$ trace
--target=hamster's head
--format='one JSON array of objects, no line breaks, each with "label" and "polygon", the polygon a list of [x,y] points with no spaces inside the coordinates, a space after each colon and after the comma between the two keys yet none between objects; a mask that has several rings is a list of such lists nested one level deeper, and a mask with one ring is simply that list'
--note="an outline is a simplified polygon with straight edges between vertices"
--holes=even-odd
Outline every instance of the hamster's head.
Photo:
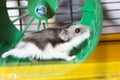
[{"label": "hamster's head", "polygon": [[78,24],[74,24],[70,25],[70,26],[65,28],[61,31],[60,35],[59,35],[62,40],[67,41],[77,38],[81,38],[86,39],[90,37],[90,31],[88,27],[84,25]]}]

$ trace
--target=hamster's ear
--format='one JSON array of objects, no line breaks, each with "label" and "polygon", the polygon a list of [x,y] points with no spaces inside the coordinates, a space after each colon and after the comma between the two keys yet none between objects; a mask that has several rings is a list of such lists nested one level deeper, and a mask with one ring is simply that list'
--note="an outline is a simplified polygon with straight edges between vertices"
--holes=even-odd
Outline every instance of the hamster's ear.
[{"label": "hamster's ear", "polygon": [[70,40],[69,39],[68,33],[69,34],[67,30],[65,29],[63,30],[62,30],[59,36],[62,40],[66,41]]}]

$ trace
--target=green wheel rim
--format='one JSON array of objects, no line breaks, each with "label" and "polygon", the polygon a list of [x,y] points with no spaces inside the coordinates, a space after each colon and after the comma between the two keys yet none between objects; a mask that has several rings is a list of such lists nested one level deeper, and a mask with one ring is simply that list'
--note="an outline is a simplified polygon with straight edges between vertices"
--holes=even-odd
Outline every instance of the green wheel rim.
[{"label": "green wheel rim", "polygon": [[[86,60],[91,54],[96,47],[99,41],[101,33],[102,27],[103,16],[102,12],[102,8],[100,2],[100,0],[89,0],[91,1],[87,0],[86,1],[86,3],[84,7],[79,9],[81,11],[82,11],[84,15],[83,16],[81,20],[80,19],[80,23],[85,25],[89,26],[89,27],[91,31],[91,38],[88,38],[90,39],[86,41],[83,46],[85,45],[85,46],[82,50],[82,52],[81,50],[77,56],[81,61],[79,62],[82,62]],[[87,43],[87,47],[86,45]]]},{"label": "green wheel rim", "polygon": [[[0,3],[0,21],[1,19],[0,28],[0,56],[5,52],[10,49],[14,47],[24,35],[24,33],[34,20],[35,19],[39,20],[38,21],[38,28],[37,28],[38,30],[41,23],[41,20],[45,20],[46,21],[46,25],[48,25],[47,19],[48,21],[48,19],[53,17],[56,12],[56,10],[58,6],[58,1],[60,0],[35,0],[26,0],[28,1],[28,5],[26,6],[10,7],[6,7],[6,0],[1,0]],[[90,38],[84,42],[84,43],[81,50],[77,49],[79,50],[74,49],[73,52],[79,53],[77,55],[76,61],[80,62],[80,63],[84,61],[90,56],[97,45],[98,44],[101,33],[102,27],[102,21],[103,17],[102,14],[102,10],[100,2],[100,0],[85,0],[85,4],[84,7],[80,8],[79,9],[80,12],[83,12],[84,15],[80,21],[74,22],[77,24],[82,24],[90,27],[92,33],[91,38]],[[20,16],[16,19],[12,21],[9,18],[9,16],[7,10],[9,9],[28,9],[28,12],[25,13]],[[33,16],[32,17],[28,22],[25,27],[23,31],[19,31],[16,27],[15,29],[15,25],[13,25],[13,23],[29,15]],[[17,65],[20,61],[19,59],[14,59],[10,57],[11,58],[4,59],[0,58],[0,65],[3,65],[7,63],[9,59],[9,62],[13,62]],[[41,15],[41,10],[39,14],[39,11],[38,11],[40,8],[40,11],[42,6],[42,13]]]}]

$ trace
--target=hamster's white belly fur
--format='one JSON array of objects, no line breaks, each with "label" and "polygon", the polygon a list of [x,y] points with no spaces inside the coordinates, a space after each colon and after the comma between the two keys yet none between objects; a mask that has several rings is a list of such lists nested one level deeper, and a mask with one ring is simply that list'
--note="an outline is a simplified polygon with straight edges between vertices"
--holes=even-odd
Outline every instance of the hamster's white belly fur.
[{"label": "hamster's white belly fur", "polygon": [[[39,49],[36,45],[30,42],[26,43],[24,42],[20,42],[17,47],[7,52],[2,55],[2,58],[5,58],[11,55],[12,56],[19,58],[30,58],[31,60],[38,59],[44,60],[57,59],[61,59],[68,60],[68,61],[73,59],[76,57],[74,56],[69,56],[69,50],[66,49],[67,46],[65,45],[66,46],[61,46],[53,47],[49,42],[47,45],[45,49],[46,50],[43,50]],[[24,48],[21,48],[22,47]]]}]

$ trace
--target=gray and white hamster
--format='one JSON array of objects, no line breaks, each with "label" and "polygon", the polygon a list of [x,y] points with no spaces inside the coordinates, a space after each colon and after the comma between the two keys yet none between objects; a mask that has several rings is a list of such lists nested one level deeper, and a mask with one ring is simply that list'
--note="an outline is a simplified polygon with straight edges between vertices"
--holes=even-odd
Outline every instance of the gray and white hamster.
[{"label": "gray and white hamster", "polygon": [[71,50],[75,47],[76,47],[82,43],[82,42],[90,37],[90,31],[88,27],[80,24],[72,24],[70,25],[65,27],[57,28],[49,28],[35,33],[31,34],[32,35],[21,40],[15,48],[10,50],[9,51],[2,54],[2,58],[7,58],[5,57],[12,56],[18,58],[29,58],[31,60],[35,60],[33,59],[38,60],[36,59],[43,60],[60,59],[61,59],[65,60],[70,61],[74,59],[75,59],[76,56],[75,55],[71,56],[69,56]]}]

